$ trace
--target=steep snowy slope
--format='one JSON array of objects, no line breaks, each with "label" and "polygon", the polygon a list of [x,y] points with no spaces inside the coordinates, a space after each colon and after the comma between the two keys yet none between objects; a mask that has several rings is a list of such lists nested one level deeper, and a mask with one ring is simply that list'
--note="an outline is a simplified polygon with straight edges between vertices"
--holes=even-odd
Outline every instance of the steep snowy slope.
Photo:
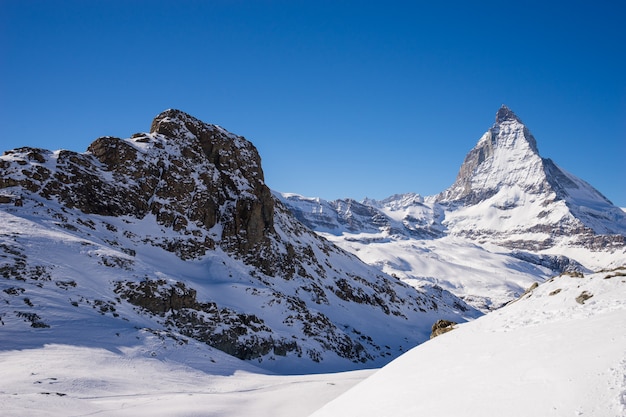
[{"label": "steep snowy slope", "polygon": [[264,183],[259,154],[249,141],[176,110],[169,110],[155,117],[150,133],[134,134],[130,139],[100,138],[91,144],[87,153],[22,148],[6,152],[0,159],[0,317],[2,321],[0,350],[36,347],[54,342],[90,346],[112,343],[119,349],[132,345],[136,334],[147,332],[182,345],[196,340],[267,369],[292,373],[377,367],[428,338],[431,324],[441,317],[461,321],[480,314],[454,296],[429,289],[417,290],[365,264],[302,226],[271,193]]},{"label": "steep snowy slope", "polygon": [[540,285],[512,304],[453,330],[411,350],[312,415],[316,417],[329,416],[459,416],[575,416],[614,417],[626,415],[626,296],[626,268],[582,276],[562,275]]},{"label": "steep snowy slope", "polygon": [[285,193],[280,198],[302,222],[339,246],[359,256],[362,260],[419,288],[427,283],[438,285],[485,312],[498,307],[520,295],[534,282],[541,282],[552,275],[567,271],[589,271],[607,267],[618,267],[626,264],[626,215],[590,185],[557,167],[551,160],[541,158],[534,138],[518,117],[504,105],[497,113],[495,123],[468,154],[453,185],[447,190],[437,195],[424,198],[417,194],[395,195],[381,201],[367,199],[362,202],[351,200],[328,201]]}]

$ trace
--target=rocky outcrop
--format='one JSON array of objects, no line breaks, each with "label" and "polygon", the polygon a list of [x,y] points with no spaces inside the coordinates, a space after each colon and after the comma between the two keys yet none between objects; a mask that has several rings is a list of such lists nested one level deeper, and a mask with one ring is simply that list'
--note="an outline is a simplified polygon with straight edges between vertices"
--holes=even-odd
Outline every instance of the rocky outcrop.
[{"label": "rocky outcrop", "polygon": [[128,302],[148,312],[160,316],[159,321],[169,329],[174,329],[184,335],[203,342],[240,359],[247,360],[258,358],[271,353],[281,356],[294,351],[301,355],[302,351],[295,341],[282,338],[276,339],[271,330],[262,319],[252,314],[239,313],[226,307],[220,307],[214,302],[197,302],[195,289],[189,288],[181,281],[172,285],[163,280],[146,280],[139,282],[116,282],[115,293]]},{"label": "rocky outcrop", "polygon": [[[4,153],[12,158],[1,161],[4,176],[0,179],[0,188],[18,187],[49,199],[55,199],[68,208],[75,208],[87,214],[143,217],[153,214],[159,224],[183,233],[187,238],[185,244],[163,243],[163,247],[170,248],[185,258],[195,257],[214,247],[216,243],[233,253],[245,254],[258,252],[269,245],[268,236],[274,233],[273,224],[274,200],[264,181],[260,158],[255,147],[244,138],[234,135],[215,125],[206,124],[178,110],[167,110],[153,120],[150,133],[133,135],[128,141],[108,136],[95,140],[84,154],[63,150],[54,153],[43,149],[21,148]],[[219,224],[220,235],[200,235],[199,229],[208,230]],[[248,261],[254,262],[259,257],[247,256]]]},{"label": "rocky outcrop", "polygon": [[[40,300],[53,299],[57,305],[101,315],[127,328],[126,320],[151,333],[171,335],[173,340],[192,338],[240,358],[287,369],[282,363],[312,363],[328,371],[380,365],[427,338],[433,313],[463,320],[479,312],[437,299],[367,265],[300,224],[265,184],[259,154],[250,142],[215,125],[208,124],[178,110],[168,110],[155,117],[149,132],[122,139],[107,136],[96,139],[84,153],[25,148],[6,151],[0,160],[0,214],[7,224],[20,223],[27,230],[38,230],[38,244],[32,245],[26,236],[0,237],[0,274],[8,280],[34,281],[38,271],[47,274],[34,295],[27,287],[22,298],[28,299],[34,314]],[[362,228],[364,219],[384,224],[387,219],[368,206],[348,200],[341,204],[343,227]],[[54,247],[63,264],[60,268],[37,270],[54,264],[47,253],[29,256],[32,247]],[[18,302],[13,290],[1,293],[9,307]],[[83,276],[74,264],[91,272]],[[15,306],[5,316],[15,319]],[[49,323],[53,333],[59,324]]]},{"label": "rocky outcrop", "polygon": [[434,339],[433,338],[448,332],[454,329],[456,324],[459,324],[452,321],[446,320],[439,320],[433,324],[430,339]]}]

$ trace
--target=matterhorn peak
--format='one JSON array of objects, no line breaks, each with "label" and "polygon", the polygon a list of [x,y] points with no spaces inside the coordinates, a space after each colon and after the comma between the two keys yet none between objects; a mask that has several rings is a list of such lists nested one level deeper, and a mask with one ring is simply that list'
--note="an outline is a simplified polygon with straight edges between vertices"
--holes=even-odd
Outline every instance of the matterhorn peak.
[{"label": "matterhorn peak", "polygon": [[519,187],[539,192],[546,189],[543,185],[545,177],[543,163],[538,151],[535,138],[517,116],[507,106],[502,105],[496,115],[496,122],[479,140],[475,147],[468,153],[460,169],[455,183],[448,189],[436,197],[437,201],[458,201],[467,204],[474,204],[496,194],[505,186]]},{"label": "matterhorn peak", "polygon": [[[534,137],[523,123],[507,106],[503,105],[497,112],[495,124],[481,137],[476,145],[467,155],[452,186],[434,197],[434,201],[455,206],[480,207],[476,212],[483,218],[494,220],[479,233],[473,216],[461,210],[455,214],[456,220],[447,219],[449,228],[454,222],[457,233],[463,228],[473,236],[483,233],[493,237],[496,230],[503,233],[504,239],[511,239],[511,230],[520,231],[520,241],[528,237],[523,233],[545,233],[547,237],[537,247],[550,247],[556,227],[578,233],[584,229],[589,233],[604,234],[624,233],[626,229],[626,218],[623,213],[589,184],[559,168],[552,160],[541,157]],[[533,219],[526,230],[519,225],[526,223],[528,219]],[[619,236],[618,241],[624,240]]]},{"label": "matterhorn peak", "polygon": [[517,147],[528,148],[534,154],[539,155],[535,138],[533,136],[518,116],[509,108],[503,104],[497,112],[495,123],[483,138],[490,133],[489,137],[493,141],[495,137],[494,146],[502,146],[506,148]]},{"label": "matterhorn peak", "polygon": [[521,123],[523,122],[518,118],[516,114],[504,104],[502,104],[502,105],[496,114],[496,124],[500,124],[509,121],[515,121]]}]

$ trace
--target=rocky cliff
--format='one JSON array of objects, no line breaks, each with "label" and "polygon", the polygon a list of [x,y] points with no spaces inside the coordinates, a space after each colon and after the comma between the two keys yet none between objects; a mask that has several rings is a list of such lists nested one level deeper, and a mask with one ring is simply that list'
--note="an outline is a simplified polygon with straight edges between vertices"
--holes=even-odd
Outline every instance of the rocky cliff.
[{"label": "rocky cliff", "polygon": [[139,330],[182,343],[190,338],[267,368],[292,372],[348,369],[379,366],[428,337],[432,323],[440,318],[462,321],[479,313],[444,290],[416,289],[367,265],[301,225],[265,185],[259,154],[253,145],[244,138],[176,110],[167,110],[155,118],[148,133],[137,133],[126,139],[106,137],[96,139],[84,153],[27,148],[9,150],[0,159],[0,270],[3,301],[0,313],[6,335],[25,334],[43,344],[74,337],[78,343],[87,343],[92,334],[72,334],[73,322],[80,316],[110,337]]}]

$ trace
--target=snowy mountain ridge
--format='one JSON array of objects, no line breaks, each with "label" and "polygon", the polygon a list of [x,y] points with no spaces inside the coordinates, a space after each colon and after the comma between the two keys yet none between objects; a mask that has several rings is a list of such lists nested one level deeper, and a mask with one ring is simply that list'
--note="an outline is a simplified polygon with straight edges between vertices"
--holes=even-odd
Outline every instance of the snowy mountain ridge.
[{"label": "snowy mountain ridge", "polygon": [[[249,141],[176,110],[167,110],[154,119],[149,133],[138,133],[127,139],[104,137],[93,142],[86,153],[25,148],[8,151],[0,158],[0,250],[2,347],[16,349],[48,343],[92,343],[85,339],[102,339],[102,325],[111,339],[139,332],[151,332],[183,344],[195,340],[266,369],[289,373],[353,369],[380,366],[428,337],[432,323],[442,317],[461,322],[480,314],[457,297],[432,285],[416,289],[364,263],[302,226],[265,186],[259,154]],[[93,330],[85,329],[81,323],[91,323]]]},{"label": "snowy mountain ridge", "polygon": [[380,201],[369,199],[359,202],[350,199],[331,201],[302,197],[295,194],[283,194],[281,198],[299,220],[339,246],[356,254],[363,260],[418,287],[423,282],[432,282],[452,292],[484,312],[500,306],[522,294],[533,282],[540,282],[564,271],[584,272],[626,264],[626,215],[589,184],[558,167],[554,162],[539,155],[537,142],[528,129],[510,109],[503,105],[496,114],[496,121],[467,155],[453,185],[437,195],[424,197],[413,193],[392,196]]}]

